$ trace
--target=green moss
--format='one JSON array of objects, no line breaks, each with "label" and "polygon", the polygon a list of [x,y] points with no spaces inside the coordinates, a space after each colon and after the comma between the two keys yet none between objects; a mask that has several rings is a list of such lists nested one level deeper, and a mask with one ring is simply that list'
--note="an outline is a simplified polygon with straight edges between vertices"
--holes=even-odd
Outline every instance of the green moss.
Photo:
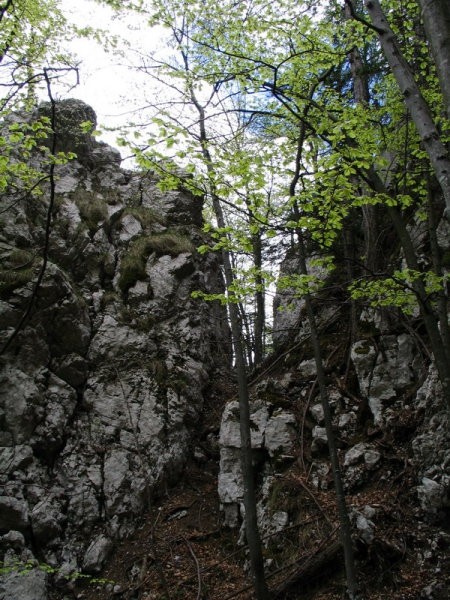
[{"label": "green moss", "polygon": [[18,248],[12,251],[9,255],[8,260],[11,267],[18,268],[27,268],[33,263],[34,259],[34,254],[27,250]]},{"label": "green moss", "polygon": [[171,256],[176,256],[182,253],[192,253],[195,248],[191,240],[187,236],[181,235],[177,232],[168,231],[163,233],[152,236],[150,240],[151,250],[161,255],[167,254]]},{"label": "green moss", "polygon": [[107,205],[103,199],[89,195],[84,195],[76,200],[76,203],[80,212],[81,219],[86,225],[90,232],[95,232],[99,227],[100,223],[105,222],[108,218],[108,214]]},{"label": "green moss", "polygon": [[194,252],[194,245],[188,237],[172,231],[168,231],[163,233],[154,235],[147,235],[136,238],[130,243],[127,253],[122,257],[120,267],[119,287],[123,294],[138,281],[145,279],[146,275],[145,268],[147,259],[151,252],[161,255],[166,255],[176,256],[183,252]]},{"label": "green moss", "polygon": [[130,215],[136,218],[141,224],[144,228],[149,227],[155,224],[165,225],[165,220],[163,216],[159,215],[156,211],[151,208],[141,206],[137,207],[128,207],[124,209],[121,216]]},{"label": "green moss", "polygon": [[190,382],[188,377],[182,373],[176,372],[171,374],[168,381],[168,385],[176,392],[180,394],[186,391],[189,387]]},{"label": "green moss", "polygon": [[26,250],[20,249],[14,249],[8,254],[2,257],[2,269],[0,269],[0,297],[5,298],[16,289],[29,283],[34,278],[36,270],[35,267],[35,258],[34,254]]},{"label": "green moss", "polygon": [[144,279],[146,275],[145,270],[145,256],[132,253],[129,253],[123,257],[120,265],[120,274],[118,284],[122,293],[124,293],[140,279]]},{"label": "green moss", "polygon": [[123,307],[119,315],[119,322],[132,328],[139,331],[146,333],[150,332],[155,326],[155,318],[151,315],[140,315],[135,309],[127,307]]},{"label": "green moss", "polygon": [[117,293],[113,291],[106,291],[102,296],[100,302],[100,304],[102,308],[103,309],[110,304],[112,304],[117,301],[118,301],[119,298]]},{"label": "green moss", "polygon": [[141,317],[137,319],[136,318],[136,323],[135,328],[139,330],[140,331],[147,333],[151,331],[154,327],[156,322],[154,317],[150,315],[146,315],[148,316]]},{"label": "green moss", "polygon": [[0,297],[5,298],[14,290],[25,285],[30,282],[33,278],[35,271],[32,267],[27,269],[15,270],[0,270]]},{"label": "green moss", "polygon": [[353,350],[356,354],[361,355],[366,355],[370,353],[372,347],[370,345],[364,344],[362,345],[357,347]]}]

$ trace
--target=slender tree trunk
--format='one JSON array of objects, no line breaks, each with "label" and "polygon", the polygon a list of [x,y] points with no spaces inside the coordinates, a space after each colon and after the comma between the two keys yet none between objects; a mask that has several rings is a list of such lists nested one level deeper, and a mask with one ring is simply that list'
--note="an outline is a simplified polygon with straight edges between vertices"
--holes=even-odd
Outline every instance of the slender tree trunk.
[{"label": "slender tree trunk", "polygon": [[[351,224],[346,227],[344,226],[342,233],[342,242],[344,249],[344,258],[346,265],[347,280],[350,282],[354,281],[355,277],[353,270],[353,265],[356,261],[355,253],[356,247],[353,231],[351,229]],[[351,367],[351,349],[356,339],[358,327],[358,314],[356,302],[351,296],[350,299],[350,325],[349,344],[345,376],[346,380]]]},{"label": "slender tree trunk", "polygon": [[[229,305],[229,311],[238,385],[238,391],[240,418],[241,462],[244,491],[245,529],[249,552],[254,588],[257,600],[269,600],[269,592],[265,578],[261,539],[257,521],[257,508],[254,471],[252,457],[249,395],[244,353],[242,342],[242,333],[239,323],[239,315],[238,306],[232,301]],[[193,87],[189,87],[189,92],[191,101],[198,113],[199,137],[202,153],[210,180],[210,190],[213,207],[219,228],[225,228],[225,220],[220,200],[215,191],[214,176],[214,168],[208,146],[208,139],[205,122],[205,112],[203,107],[196,97]],[[230,289],[234,281],[231,257],[228,251],[222,249],[222,257],[224,269],[226,289]],[[187,56],[183,54],[183,59],[188,73],[189,67]]]},{"label": "slender tree trunk", "polygon": [[[369,104],[370,95],[367,77],[362,59],[359,50],[355,47],[353,47],[348,54],[353,83],[353,95],[356,103],[361,103],[365,105]],[[347,20],[352,20],[352,11],[349,3],[344,3],[344,13]]]},{"label": "slender tree trunk", "polygon": [[261,275],[262,263],[262,247],[260,233],[254,235],[252,240],[254,264],[257,272],[255,283],[257,288],[255,294],[255,309],[254,332],[254,364],[257,365],[262,362],[264,355],[264,340],[265,318],[264,282]]},{"label": "slender tree trunk", "polygon": [[[412,284],[419,306],[421,314],[429,339],[439,377],[442,387],[445,400],[450,410],[450,348],[447,348],[440,331],[438,318],[425,287],[423,279],[418,277]],[[386,209],[391,220],[403,250],[407,267],[412,270],[418,272],[422,271],[417,259],[415,250],[404,220],[397,207],[387,206]],[[387,190],[376,172],[373,168],[368,171],[368,178],[372,187],[376,192],[386,194]]]},{"label": "slender tree trunk", "polygon": [[422,10],[422,17],[425,29],[427,40],[430,45],[436,66],[440,84],[444,96],[447,118],[450,119],[450,5],[448,0],[418,0]]},{"label": "slender tree trunk", "polygon": [[445,146],[441,140],[430,109],[422,95],[414,77],[413,71],[405,59],[394,34],[389,25],[378,0],[365,0],[365,5],[368,11],[374,27],[377,31],[382,49],[393,73],[423,144],[443,193],[446,207],[446,218],[450,220],[450,159]]},{"label": "slender tree trunk", "polygon": [[[340,536],[344,554],[344,558],[348,597],[352,600],[358,600],[358,588],[351,531],[351,525],[347,509],[336,443],[332,426],[332,418],[327,388],[319,335],[315,316],[310,295],[306,294],[304,298],[310,330],[316,368],[316,373],[324,415],[328,445],[336,496],[340,526]],[[305,141],[306,131],[302,123],[299,134],[294,173],[290,183],[289,191],[291,198],[295,198],[297,185],[300,179],[300,175],[303,147]],[[302,230],[297,229],[298,255],[301,275],[309,275],[306,263],[306,255]],[[297,221],[300,217],[300,212],[297,202],[294,202],[293,209],[294,217]]]},{"label": "slender tree trunk", "polygon": [[[371,271],[376,271],[379,253],[377,246],[377,242],[379,233],[378,220],[378,206],[364,205],[361,210],[363,219],[362,224],[364,234],[365,242],[364,261],[367,268]],[[353,47],[348,54],[353,85],[353,96],[356,103],[366,107],[369,105],[370,95],[368,81],[364,64],[358,48]],[[345,2],[344,7],[345,18],[349,20],[352,19],[352,11],[349,4]]]},{"label": "slender tree trunk", "polygon": [[[255,480],[252,456],[249,398],[244,352],[241,339],[241,330],[239,326],[239,317],[238,306],[232,301],[229,305],[230,320],[237,375],[240,418],[241,463],[244,491],[245,527],[256,596],[258,600],[268,600],[269,593],[265,579],[261,540],[257,520]],[[233,272],[229,253],[223,249],[222,256],[227,290],[231,287],[233,280]],[[219,199],[213,193],[213,206],[219,227],[223,228],[225,224],[222,208]]]},{"label": "slender tree trunk", "polygon": [[[378,34],[382,48],[404,97],[416,127],[427,151],[445,197],[447,218],[450,218],[450,159],[440,139],[428,106],[420,92],[410,67],[404,58],[396,39],[385,17],[378,0],[365,0],[365,4]],[[450,348],[447,342],[448,323],[443,321],[442,309],[437,309],[443,327],[442,334],[439,328],[439,320],[427,293],[422,278],[417,278],[412,285],[417,298],[424,323],[429,338],[446,403],[450,408]],[[402,246],[408,268],[418,272],[422,271],[418,263],[416,253],[404,221],[397,208],[388,206],[387,211]],[[373,167],[367,172],[374,191],[386,194],[387,190]],[[346,2],[346,12],[351,14],[350,3]]]},{"label": "slender tree trunk", "polygon": [[[316,374],[324,416],[330,458],[340,525],[340,540],[343,548],[348,597],[352,600],[358,599],[358,590],[350,521],[348,514],[337,448],[332,425],[332,416],[331,411],[318,329],[310,295],[306,293],[303,297],[305,304],[310,330],[316,368]],[[298,243],[298,255],[301,275],[308,275],[303,235],[299,229],[297,233]]]},{"label": "slender tree trunk", "polygon": [[[433,193],[431,189],[431,181],[428,184],[428,234],[430,243],[431,255],[433,263],[434,271],[439,277],[443,277],[444,273],[442,266],[441,253],[438,242],[436,231],[438,224],[436,220],[433,204]],[[450,368],[450,328],[448,320],[449,316],[448,305],[448,299],[446,291],[443,289],[438,294],[437,307],[437,311],[439,318],[439,326],[443,342],[447,352],[447,357],[449,361],[449,370]]]},{"label": "slender tree trunk", "polygon": [[243,350],[246,369],[248,366],[251,370],[253,367],[253,354],[254,342],[252,334],[252,328],[246,311],[242,303],[238,303],[239,328],[241,332],[242,338]]},{"label": "slender tree trunk", "polygon": [[[434,357],[436,366],[443,390],[444,397],[450,409],[450,367],[449,352],[442,337],[434,308],[431,304],[430,299],[422,279],[418,278],[411,284],[417,297],[422,317],[427,331]],[[388,207],[388,211],[401,242],[408,268],[419,272],[421,271],[412,242],[403,220],[396,207]]]}]

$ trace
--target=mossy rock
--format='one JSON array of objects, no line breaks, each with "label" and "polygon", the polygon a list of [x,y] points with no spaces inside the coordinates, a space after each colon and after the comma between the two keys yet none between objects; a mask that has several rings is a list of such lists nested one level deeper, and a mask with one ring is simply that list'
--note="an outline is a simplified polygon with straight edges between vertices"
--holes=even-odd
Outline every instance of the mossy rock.
[{"label": "mossy rock", "polygon": [[35,255],[29,251],[21,249],[15,249],[2,258],[2,269],[0,269],[0,297],[6,299],[14,290],[27,284],[35,277],[36,272]]},{"label": "mossy rock", "polygon": [[83,222],[91,233],[93,233],[99,229],[100,225],[108,220],[108,215],[107,204],[102,198],[87,193],[79,196],[75,201],[80,212],[80,216]]},{"label": "mossy rock", "polygon": [[370,353],[373,348],[373,346],[367,343],[359,343],[361,344],[353,348],[353,352],[356,354],[361,355],[366,355]]},{"label": "mossy rock", "polygon": [[152,236],[149,241],[150,245],[152,251],[159,255],[169,255],[173,257],[177,256],[182,253],[194,253],[195,247],[191,240],[186,236],[174,231],[168,231]]},{"label": "mossy rock", "polygon": [[138,281],[146,279],[146,273],[145,269],[148,256],[153,252],[159,255],[169,255],[174,257],[184,252],[192,253],[195,248],[191,240],[186,236],[181,235],[174,231],[168,231],[160,234],[150,235],[145,235],[134,239],[130,244],[127,252],[123,257],[120,266],[119,288],[123,294]]},{"label": "mossy rock", "polygon": [[130,215],[136,218],[141,224],[143,228],[148,228],[156,224],[165,225],[166,223],[164,216],[160,215],[153,209],[148,207],[140,206],[138,207],[126,207],[121,214],[121,218],[127,215]]},{"label": "mossy rock", "polygon": [[89,164],[90,157],[94,148],[98,145],[96,141],[90,134],[83,131],[82,123],[91,122],[93,130],[96,127],[97,119],[95,112],[91,107],[80,100],[76,99],[65,99],[59,100],[54,104],[48,102],[44,102],[39,105],[37,112],[39,117],[44,116],[51,120],[54,112],[55,122],[56,140],[53,140],[53,135],[49,135],[45,142],[48,147],[52,148],[53,142],[56,141],[56,152],[74,152],[77,156],[78,161],[84,164]]}]

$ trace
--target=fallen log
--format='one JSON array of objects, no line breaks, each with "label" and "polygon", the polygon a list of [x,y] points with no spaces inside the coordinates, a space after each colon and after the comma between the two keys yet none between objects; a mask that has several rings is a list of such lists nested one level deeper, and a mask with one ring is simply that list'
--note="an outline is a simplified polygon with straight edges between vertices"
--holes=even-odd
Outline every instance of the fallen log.
[{"label": "fallen log", "polygon": [[274,600],[294,586],[307,585],[313,579],[323,572],[324,569],[330,566],[333,562],[337,560],[342,549],[340,541],[335,541],[325,548],[310,556],[300,565],[284,580],[271,590],[271,596]]}]

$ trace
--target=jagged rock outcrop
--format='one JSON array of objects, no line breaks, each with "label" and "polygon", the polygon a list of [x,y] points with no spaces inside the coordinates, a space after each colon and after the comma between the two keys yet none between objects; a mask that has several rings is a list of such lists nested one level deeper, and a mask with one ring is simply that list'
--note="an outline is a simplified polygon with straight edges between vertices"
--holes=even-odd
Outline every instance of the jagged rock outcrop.
[{"label": "jagged rock outcrop", "polygon": [[[305,307],[304,299],[300,297],[296,286],[296,278],[300,273],[300,261],[295,251],[291,249],[287,253],[280,265],[280,271],[277,283],[277,289],[273,303],[273,318],[272,339],[275,349],[280,347],[298,334],[300,325],[307,328],[306,322],[301,323]],[[308,257],[306,262],[309,275],[318,283],[323,283],[329,275],[327,269],[322,266],[312,257]],[[323,313],[320,318],[326,318],[330,316]]]},{"label": "jagged rock outcrop", "polygon": [[[365,308],[358,314],[355,327],[350,327],[351,319],[344,304],[339,305],[328,290],[324,290],[312,298],[322,349],[332,421],[355,544],[358,569],[379,569],[383,573],[386,567],[377,563],[376,555],[385,556],[409,573],[413,563],[421,570],[414,591],[406,590],[399,598],[446,598],[450,591],[450,578],[441,574],[448,571],[450,540],[447,532],[450,509],[450,458],[449,415],[425,337],[419,336],[420,316],[416,314],[413,328],[399,319],[395,310]],[[331,523],[338,524],[336,515],[326,522],[335,501],[324,414],[316,378],[316,367],[304,302],[284,284],[277,294],[273,325],[276,354],[264,364],[264,384],[251,385],[252,445],[257,466],[258,519],[265,547],[267,572],[270,578],[272,567],[306,560],[298,548],[303,544],[307,556],[316,556],[318,540],[325,546],[330,544]],[[239,462],[239,434],[237,422],[237,402],[228,403],[223,414],[220,437],[221,453],[219,487],[224,523],[232,527],[241,526],[240,540],[244,541],[242,511],[243,484]],[[280,460],[275,460],[266,446],[268,423],[275,414],[283,418],[283,438],[280,444]],[[282,273],[295,274],[298,264],[291,250],[282,266]],[[449,242],[441,235],[443,251]],[[313,534],[307,527],[316,519]],[[319,517],[313,513],[319,507]]]},{"label": "jagged rock outcrop", "polygon": [[[30,162],[44,173],[39,195],[30,193],[4,194],[1,198],[0,252],[3,258],[0,276],[0,316],[2,345],[20,328],[1,360],[0,391],[0,547],[9,562],[32,550],[35,559],[53,566],[62,578],[82,568],[91,573],[98,573],[116,541],[133,530],[135,519],[168,482],[176,478],[185,462],[203,403],[203,394],[213,370],[227,366],[228,330],[223,310],[191,297],[192,291],[220,292],[222,285],[218,261],[213,255],[200,256],[194,249],[201,241],[202,201],[185,190],[162,193],[153,174],[121,170],[119,152],[82,132],[79,124],[90,120],[95,125],[95,111],[78,100],[66,100],[56,104],[56,150],[77,153],[77,158],[55,167],[54,180],[49,181],[44,152],[35,151]],[[28,597],[25,592],[12,592],[14,579],[9,578],[0,594],[1,598]],[[51,105],[42,105],[34,116],[20,115],[14,118],[24,121],[51,114]],[[33,285],[42,268],[47,233],[48,251],[44,277],[37,291]],[[24,586],[29,579],[39,577],[32,571],[16,585]],[[48,229],[49,198],[54,204]],[[22,326],[21,317],[29,309],[29,317]]]},{"label": "jagged rock outcrop", "polygon": [[[254,464],[265,481],[265,492],[262,496],[267,497],[270,492],[270,484],[279,465],[290,459],[295,435],[295,416],[290,412],[265,400],[263,392],[268,382],[263,382],[256,390],[255,398],[251,404],[251,438]],[[224,522],[226,526],[235,527],[242,522],[244,508],[243,504],[244,488],[240,459],[240,451],[241,445],[239,423],[239,405],[237,401],[231,401],[226,406],[222,416],[219,439],[220,449],[220,469],[218,481],[218,491],[224,515]],[[264,499],[263,497],[259,507],[259,517],[264,529],[270,529],[270,524],[279,521],[271,514],[266,516]]]}]

